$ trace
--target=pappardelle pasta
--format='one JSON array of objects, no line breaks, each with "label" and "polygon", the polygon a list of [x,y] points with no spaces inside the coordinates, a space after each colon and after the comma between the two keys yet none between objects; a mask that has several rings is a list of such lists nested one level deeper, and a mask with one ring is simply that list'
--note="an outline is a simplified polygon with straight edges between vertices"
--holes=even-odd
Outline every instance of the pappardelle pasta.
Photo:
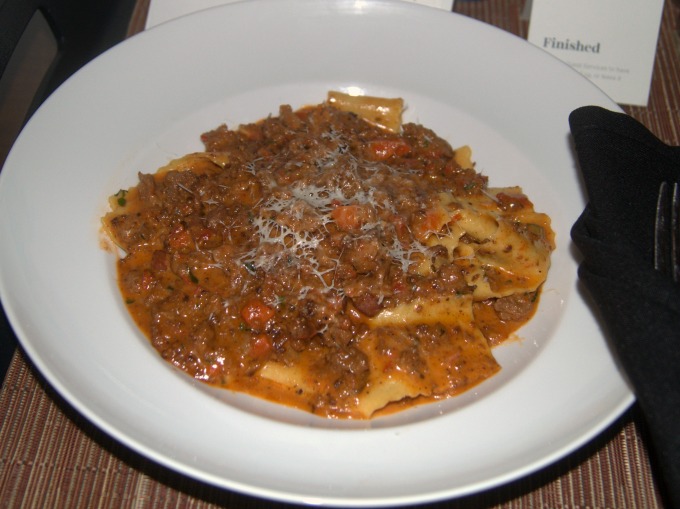
[{"label": "pappardelle pasta", "polygon": [[325,103],[296,110],[284,104],[277,115],[232,129],[224,125],[201,135],[206,151],[183,156],[152,174],[140,173],[138,184],[111,197],[111,211],[103,218],[104,230],[123,252],[118,262],[119,285],[128,310],[163,358],[196,379],[332,418],[366,419],[415,404],[455,396],[492,376],[500,369],[491,350],[532,317],[549,268],[554,239],[548,215],[537,212],[519,187],[492,188],[474,168],[469,147],[455,149],[424,126],[401,122],[403,100],[352,96],[331,91]]}]

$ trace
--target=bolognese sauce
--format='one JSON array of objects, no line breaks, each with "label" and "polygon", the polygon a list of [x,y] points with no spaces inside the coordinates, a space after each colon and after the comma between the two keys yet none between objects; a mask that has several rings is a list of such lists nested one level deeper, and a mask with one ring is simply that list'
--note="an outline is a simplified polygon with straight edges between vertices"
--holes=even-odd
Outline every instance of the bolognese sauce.
[{"label": "bolognese sauce", "polygon": [[179,158],[153,174],[140,173],[138,184],[111,197],[112,210],[103,220],[106,231],[123,252],[118,262],[119,287],[131,315],[162,358],[198,380],[334,418],[369,418],[393,404],[418,403],[456,395],[492,376],[499,368],[490,350],[533,316],[555,243],[548,216],[536,212],[520,188],[489,189],[486,177],[476,172],[466,147],[456,150],[429,129],[411,122],[388,129],[332,101],[296,110],[283,104],[277,115],[232,129],[224,125],[201,135],[206,151]]}]

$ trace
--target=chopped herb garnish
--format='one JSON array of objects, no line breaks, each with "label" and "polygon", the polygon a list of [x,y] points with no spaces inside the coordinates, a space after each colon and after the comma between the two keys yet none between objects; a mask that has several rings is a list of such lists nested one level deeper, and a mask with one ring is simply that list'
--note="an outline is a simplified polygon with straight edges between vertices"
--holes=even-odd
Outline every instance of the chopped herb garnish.
[{"label": "chopped herb garnish", "polygon": [[121,189],[114,195],[117,199],[117,204],[122,207],[126,205],[127,202],[126,197],[128,191],[126,190]]},{"label": "chopped herb garnish", "polygon": [[197,284],[198,284],[199,281],[197,277],[195,276],[191,270],[189,272],[189,277],[192,283]]}]

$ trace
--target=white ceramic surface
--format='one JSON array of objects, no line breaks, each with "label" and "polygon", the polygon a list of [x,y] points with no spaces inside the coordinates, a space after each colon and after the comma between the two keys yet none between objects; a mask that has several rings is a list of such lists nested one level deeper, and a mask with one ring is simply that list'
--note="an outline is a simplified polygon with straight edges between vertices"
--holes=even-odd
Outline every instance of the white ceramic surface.
[{"label": "white ceramic surface", "polygon": [[[68,80],[35,114],[17,141],[0,176],[0,297],[24,348],[46,379],[80,412],[105,431],[142,454],[187,475],[250,495],[302,503],[353,506],[398,505],[460,496],[487,489],[531,473],[579,447],[612,422],[633,399],[578,288],[575,257],[568,231],[585,204],[569,140],[568,115],[576,107],[592,103],[618,110],[616,105],[584,78],[554,58],[514,36],[468,18],[403,2],[380,1],[253,0],[203,11],[153,28],[108,51]],[[201,386],[163,362],[128,318],[116,286],[113,256],[101,249],[99,224],[109,194],[135,183],[137,170],[151,172],[173,157],[201,148],[199,134],[224,122],[233,126],[275,113],[282,102],[296,107],[322,101],[329,89],[357,89],[372,95],[404,97],[408,105],[405,119],[424,123],[455,145],[471,144],[479,170],[488,175],[492,185],[522,185],[539,209],[552,215],[558,246],[537,316],[521,332],[522,340],[495,350],[504,368],[499,375],[461,397],[368,422],[332,422],[244,396]]]}]

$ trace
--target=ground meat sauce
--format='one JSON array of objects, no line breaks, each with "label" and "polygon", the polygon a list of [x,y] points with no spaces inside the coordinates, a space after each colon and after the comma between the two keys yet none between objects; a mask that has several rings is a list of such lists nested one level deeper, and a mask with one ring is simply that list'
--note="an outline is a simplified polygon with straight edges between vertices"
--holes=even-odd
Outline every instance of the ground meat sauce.
[{"label": "ground meat sauce", "polygon": [[[426,212],[441,191],[457,196],[484,193],[487,178],[457,163],[454,150],[430,130],[417,124],[405,124],[401,133],[393,133],[325,103],[295,111],[283,105],[277,116],[231,130],[224,125],[202,135],[206,152],[189,155],[152,175],[140,173],[138,185],[113,197],[115,211],[104,219],[109,234],[126,254],[118,261],[120,288],[132,316],[164,359],[198,380],[298,407],[323,416],[344,418],[371,417],[356,411],[357,401],[374,374],[376,355],[386,361],[379,365],[386,374],[391,368],[427,381],[428,369],[446,369],[447,387],[425,387],[401,400],[416,402],[454,395],[493,375],[498,369],[485,340],[482,345],[449,319],[381,325],[384,312],[412,302],[437,302],[468,297],[475,288],[465,279],[464,268],[441,246],[424,246],[413,234],[422,230]],[[492,345],[500,343],[534,314],[538,292],[528,292],[474,303],[477,325]],[[259,376],[272,366],[293,367],[307,379],[285,386],[278,377]],[[416,270],[425,261],[428,271]],[[434,361],[428,355],[445,356]]]}]

